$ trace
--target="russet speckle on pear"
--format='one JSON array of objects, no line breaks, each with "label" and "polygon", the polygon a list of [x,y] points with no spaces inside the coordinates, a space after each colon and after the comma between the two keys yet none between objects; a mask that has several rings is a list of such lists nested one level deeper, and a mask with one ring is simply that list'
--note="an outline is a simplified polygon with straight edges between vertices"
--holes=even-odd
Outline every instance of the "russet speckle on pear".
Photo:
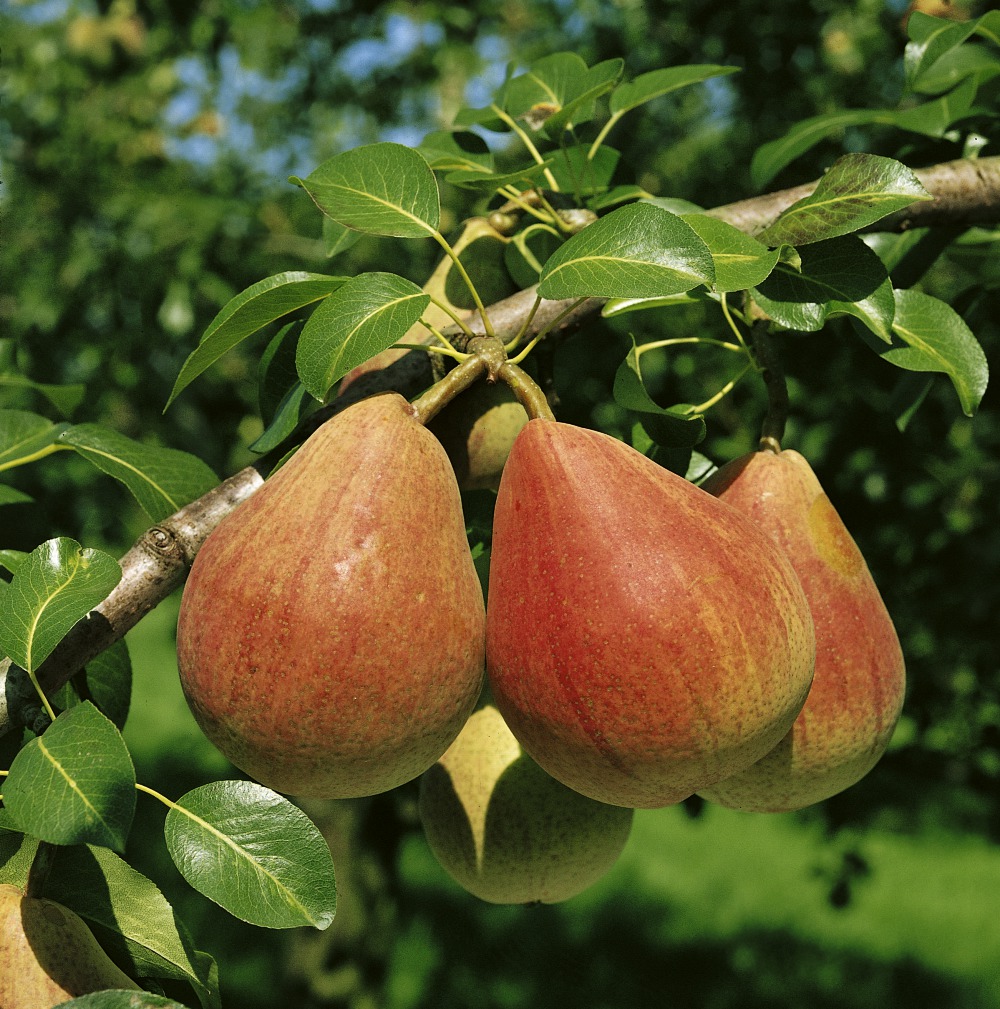
[{"label": "russet speckle on pear", "polygon": [[867,564],[805,458],[793,450],[754,452],[725,465],[702,486],[739,510],[770,535],[791,560],[810,604],[816,633],[816,667],[810,694],[790,731],[772,752],[748,769],[701,792],[709,800],[739,809],[767,812],[789,811],[819,802],[851,786],[868,773],[884,753],[900,715],[905,687],[905,665],[897,634]]},{"label": "russet speckle on pear", "polygon": [[774,747],[793,724],[811,683],[815,645],[809,607],[791,564],[772,541],[739,512],[607,435],[554,421],[533,420],[518,435],[502,478],[495,510],[487,625],[487,665],[495,703],[524,748],[547,772],[570,787],[599,801],[637,808],[670,805],[749,766]]},{"label": "russet speckle on pear", "polygon": [[178,626],[178,660],[184,693],[202,730],[235,765],[276,791],[322,798],[345,798],[380,793],[414,778],[434,762],[459,732],[479,696],[483,679],[485,613],[481,586],[469,551],[459,491],[449,460],[436,438],[419,423],[412,407],[399,394],[387,393],[357,402],[324,424],[262,488],[222,521],[199,551],[183,594]]},{"label": "russet speckle on pear", "polygon": [[0,884],[0,1009],[49,1009],[75,997],[106,989],[141,990],[138,985],[123,973],[109,958],[80,917],[68,908],[52,900],[26,896],[20,888],[9,884]]},{"label": "russet speckle on pear", "polygon": [[594,801],[568,788],[548,775],[525,753],[493,704],[477,709],[445,755],[421,777],[419,806],[426,839],[439,862],[460,885],[484,901],[502,904],[553,903],[572,898],[602,877],[616,862],[630,835],[633,810]]}]

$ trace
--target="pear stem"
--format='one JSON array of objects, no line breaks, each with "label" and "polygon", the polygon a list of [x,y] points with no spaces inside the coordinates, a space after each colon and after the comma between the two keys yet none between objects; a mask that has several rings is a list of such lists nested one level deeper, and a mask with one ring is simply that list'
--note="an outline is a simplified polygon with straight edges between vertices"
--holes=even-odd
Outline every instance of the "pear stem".
[{"label": "pear stem", "polygon": [[498,377],[510,387],[518,400],[532,419],[556,420],[554,414],[543,390],[533,379],[516,364],[507,360],[499,370]]},{"label": "pear stem", "polygon": [[57,846],[44,841],[39,841],[28,875],[24,892],[27,897],[38,898],[42,897],[46,882],[58,850]]},{"label": "pear stem", "polygon": [[768,328],[768,323],[762,319],[754,322],[751,333],[754,352],[761,369],[761,374],[768,395],[768,409],[761,427],[761,447],[767,447],[771,451],[780,451],[788,415],[789,401],[786,381],[780,358],[775,349]]}]

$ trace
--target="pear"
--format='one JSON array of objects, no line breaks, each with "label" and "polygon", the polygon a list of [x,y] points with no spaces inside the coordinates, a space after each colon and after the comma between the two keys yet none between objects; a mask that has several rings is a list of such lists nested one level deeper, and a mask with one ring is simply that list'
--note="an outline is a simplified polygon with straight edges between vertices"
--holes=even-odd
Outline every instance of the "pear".
[{"label": "pear", "polygon": [[812,678],[814,638],[809,606],[790,562],[771,539],[736,510],[608,435],[554,421],[534,418],[517,436],[502,476],[495,509],[487,624],[487,666],[495,703],[527,752],[551,775],[577,791],[602,802],[637,808],[670,805],[753,764],[773,748],[790,728],[805,699]]},{"label": "pear", "polygon": [[771,753],[748,769],[701,792],[703,796],[723,805],[746,810],[772,812],[793,810],[822,801],[856,783],[871,770],[886,749],[901,711],[905,685],[904,661],[896,631],[865,560],[805,458],[795,451],[759,451],[732,461],[711,476],[702,486],[741,511],[778,543],[795,568],[810,605],[816,633],[816,666],[811,691],[791,730]]},{"label": "pear", "polygon": [[480,693],[483,679],[485,618],[483,594],[467,542],[460,495],[452,468],[438,440],[418,422],[414,409],[399,395],[391,392],[358,402],[326,422],[263,487],[224,519],[199,550],[183,593],[177,632],[179,675],[188,702],[203,731],[236,766],[274,790],[318,798],[349,798],[382,792],[417,777],[440,756],[464,725]]},{"label": "pear", "polygon": [[573,897],[601,878],[616,862],[630,835],[633,810],[597,802],[573,791],[549,776],[526,754],[493,704],[476,711],[448,750],[420,779],[419,810],[428,844],[441,865],[461,886],[484,901],[501,904],[556,903]]},{"label": "pear", "polygon": [[110,960],[82,919],[71,910],[52,900],[27,896],[18,886],[0,883],[0,1009],[49,1009],[75,997],[107,989],[143,990]]}]

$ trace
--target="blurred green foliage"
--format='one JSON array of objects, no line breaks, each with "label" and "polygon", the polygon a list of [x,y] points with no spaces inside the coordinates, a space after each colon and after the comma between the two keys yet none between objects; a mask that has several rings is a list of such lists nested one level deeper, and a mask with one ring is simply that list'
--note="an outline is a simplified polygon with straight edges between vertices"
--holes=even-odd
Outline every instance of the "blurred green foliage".
[{"label": "blurred green foliage", "polygon": [[[684,62],[735,64],[744,72],[658,101],[610,136],[648,191],[713,206],[752,194],[747,165],[754,149],[810,114],[896,101],[902,81],[901,2],[815,0],[789,5],[701,0],[524,0],[364,4],[347,0],[251,0],[12,3],[0,11],[2,98],[0,109],[0,367],[48,384],[83,383],[87,392],[71,419],[102,422],[132,437],[194,451],[222,474],[244,465],[260,427],[253,389],[253,349],[228,355],[161,414],[179,367],[212,317],[235,292],[288,268],[344,273],[385,267],[423,283],[437,255],[430,243],[361,241],[332,264],[325,258],[319,214],[286,175],[308,172],[330,154],[379,138],[415,143],[466,104],[482,104],[510,59],[522,64],[554,50],[573,49],[589,63],[624,55],[629,75]],[[354,809],[352,846],[338,833],[343,811],[310,809],[328,828],[345,887],[339,919],[324,937],[263,935],[236,922],[171,880],[167,856],[137,828],[129,855],[160,882],[195,934],[222,962],[224,996],[234,1005],[366,1006],[609,1007],[688,1003],[708,1007],[985,1007],[997,1004],[989,908],[1000,877],[1000,688],[995,625],[1000,606],[1000,429],[992,390],[974,421],[961,416],[947,382],[937,380],[904,431],[894,421],[900,374],[868,352],[847,321],[837,321],[822,333],[782,341],[793,406],[787,443],[806,453],[866,555],[901,634],[910,682],[904,716],[891,751],[862,785],[799,815],[761,819],[691,806],[644,815],[622,863],[602,886],[560,908],[494,909],[475,904],[437,871],[417,833],[410,790]],[[143,779],[172,795],[232,772],[192,725],[174,680],[171,603],[132,632],[137,694],[127,734]],[[122,551],[147,524],[124,491],[73,456],[14,471],[11,481],[37,503],[3,508],[4,547],[27,549],[57,533]],[[630,423],[610,395],[610,378],[635,338],[717,327],[698,306],[587,324],[559,348],[553,366],[564,417],[623,434]],[[985,289],[971,289],[977,246],[969,239],[936,263],[922,285],[961,311],[997,366],[997,268]],[[896,155],[917,166],[961,155],[959,139],[900,145],[898,136],[874,127],[830,139],[784,171],[775,186],[813,179],[844,149]],[[711,414],[706,454],[720,461],[752,448],[764,405],[762,391],[745,383]],[[680,349],[643,369],[667,402],[693,401],[716,388],[728,362]],[[1,385],[2,404],[59,415],[37,391]],[[444,209],[453,227],[477,207],[451,190]]]}]

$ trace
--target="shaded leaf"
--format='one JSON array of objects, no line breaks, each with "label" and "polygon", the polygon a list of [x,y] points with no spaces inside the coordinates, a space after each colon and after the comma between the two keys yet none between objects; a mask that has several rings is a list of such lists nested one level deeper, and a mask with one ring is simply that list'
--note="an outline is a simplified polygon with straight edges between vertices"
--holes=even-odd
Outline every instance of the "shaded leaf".
[{"label": "shaded leaf", "polygon": [[57,1005],[52,1009],[187,1009],[184,1005],[166,997],[144,991],[118,990],[108,990],[77,997]]},{"label": "shaded leaf", "polygon": [[702,82],[708,79],[738,72],[738,67],[707,64],[693,64],[655,70],[640,75],[632,81],[621,84],[614,91],[610,100],[610,111],[617,117],[641,105],[678,89]]},{"label": "shaded leaf", "polygon": [[588,148],[585,144],[558,149],[551,157],[551,165],[550,170],[563,191],[572,193],[580,198],[606,191],[609,187],[620,158],[620,152],[605,146],[600,147],[594,158],[587,159]]},{"label": "shaded leaf", "polygon": [[613,211],[570,238],[546,263],[539,286],[539,295],[549,299],[595,296],[623,298],[630,297],[659,297],[682,292],[702,284],[711,285],[715,281],[714,262],[706,245],[690,226],[678,216],[645,203],[638,203]]},{"label": "shaded leaf", "polygon": [[47,893],[85,919],[90,926],[99,932],[102,943],[116,959],[123,963],[128,976],[167,978],[186,981],[194,986],[206,1008],[219,1005],[219,991],[210,985],[203,955],[195,953],[168,901],[153,882],[108,849],[87,845],[68,848],[59,853],[47,881]]},{"label": "shaded leaf", "polygon": [[59,449],[58,437],[69,425],[62,423],[57,424],[42,416],[27,411],[4,409],[0,411],[0,470],[11,468],[37,460]]},{"label": "shaded leaf", "polygon": [[460,188],[486,192],[491,192],[507,185],[513,185],[522,190],[532,188],[552,162],[548,159],[539,164],[533,163],[511,171],[499,173],[486,173],[476,170],[459,170],[448,173],[445,177],[445,181]]},{"label": "shaded leaf", "polygon": [[906,45],[904,53],[904,70],[907,87],[915,89],[922,75],[928,72],[940,58],[966,41],[977,28],[977,20],[957,22],[931,16],[919,11],[913,11],[907,20],[907,33],[911,41]]},{"label": "shaded leaf", "polygon": [[229,301],[208,326],[198,346],[189,356],[182,367],[166,405],[165,410],[186,386],[222,356],[241,342],[275,320],[327,296],[344,282],[345,278],[328,276],[300,271],[292,271],[275,275],[258,282]]},{"label": "shaded leaf", "polygon": [[52,844],[71,845],[90,843],[123,851],[134,814],[136,799],[134,768],[127,748],[117,728],[89,702],[83,702],[58,716],[45,733],[26,744],[14,758],[4,788],[4,803],[15,823],[26,832]]},{"label": "shaded leaf", "polygon": [[0,506],[7,505],[25,503],[30,503],[33,499],[27,494],[15,488],[5,485],[0,485]]},{"label": "shaded leaf", "polygon": [[601,315],[608,318],[636,311],[657,308],[669,308],[709,301],[712,297],[703,290],[693,290],[661,298],[608,299],[603,306]]},{"label": "shaded leaf", "polygon": [[310,395],[301,381],[296,381],[283,398],[265,430],[249,447],[251,451],[263,454],[276,448],[298,428],[300,424],[319,408],[320,404]]},{"label": "shaded leaf", "polygon": [[308,391],[318,400],[322,400],[333,384],[353,369],[402,338],[419,318],[431,299],[429,295],[410,281],[391,273],[366,273],[353,278],[319,306],[306,323],[300,336],[296,353],[296,365],[299,376]]},{"label": "shaded leaf", "polygon": [[164,836],[173,861],[191,885],[234,915],[260,927],[283,928],[310,925],[323,930],[332,923],[336,905],[334,869],[329,849],[320,832],[303,812],[286,799],[260,785],[245,781],[224,781],[202,786],[186,794],[167,815]]},{"label": "shaded leaf", "polygon": [[304,188],[322,212],[345,226],[364,233],[390,237],[419,238],[431,236],[438,227],[440,211],[439,194],[436,179],[426,160],[416,150],[394,142],[380,142],[348,150],[325,161],[304,180],[292,179]]},{"label": "shaded leaf", "polygon": [[632,349],[617,370],[614,381],[613,394],[616,403],[625,408],[640,414],[642,426],[651,439],[661,446],[675,448],[689,448],[703,440],[706,432],[706,424],[703,415],[693,413],[690,406],[684,404],[662,409],[652,398],[643,383],[639,361],[639,350],[633,339]]},{"label": "shaded leaf", "polygon": [[493,156],[485,140],[477,134],[463,130],[454,131],[437,131],[427,134],[416,149],[426,160],[432,169],[438,171],[452,171],[465,170],[488,173],[493,172]]},{"label": "shaded leaf", "polygon": [[0,650],[19,666],[31,672],[35,671],[70,629],[113,590],[121,579],[121,569],[116,559],[98,550],[82,548],[77,541],[67,538],[54,538],[35,548],[18,566],[6,591],[0,594]]},{"label": "shaded leaf", "polygon": [[115,478],[126,487],[153,522],[160,521],[219,484],[218,476],[201,459],[182,451],[138,442],[113,430],[97,424],[81,424],[69,428],[60,435],[60,443],[69,446],[103,472]]},{"label": "shaded leaf", "polygon": [[715,277],[714,290],[720,293],[749,289],[762,282],[770,273],[777,263],[781,253],[780,248],[771,249],[728,223],[706,215],[686,213],[682,215],[685,222],[695,231],[708,247],[714,261]]},{"label": "shaded leaf", "polygon": [[504,251],[504,261],[506,269],[518,287],[524,289],[536,283],[547,260],[564,243],[560,237],[552,233],[552,229],[545,224],[531,225],[516,233],[506,245]]},{"label": "shaded leaf", "polygon": [[58,708],[67,709],[85,700],[91,702],[122,731],[129,713],[132,682],[132,668],[126,640],[122,639],[116,642],[93,659],[52,697],[53,702]]},{"label": "shaded leaf", "polygon": [[763,232],[757,236],[758,240],[772,246],[786,243],[797,247],[855,232],[915,202],[933,199],[911,170],[895,160],[868,154],[849,154],[837,160],[819,182],[813,193],[791,205]]},{"label": "shaded leaf", "polygon": [[576,126],[593,118],[595,100],[613,89],[621,79],[624,69],[624,61],[620,58],[613,58],[597,64],[589,69],[577,87],[576,93],[565,98],[561,108],[544,119],[544,133],[552,139],[558,139],[560,132],[568,127]]},{"label": "shaded leaf", "polygon": [[301,323],[295,322],[282,327],[269,342],[258,363],[257,372],[257,391],[258,409],[262,420],[266,424],[271,420],[290,387],[298,381],[295,365],[296,346],[301,328]]},{"label": "shaded leaf", "polygon": [[361,237],[361,233],[345,226],[325,215],[322,224],[322,235],[326,258],[332,258],[351,248]]},{"label": "shaded leaf", "polygon": [[32,390],[42,395],[64,416],[69,416],[80,405],[86,393],[86,386],[80,383],[66,384],[52,384],[35,382],[25,377],[14,374],[0,374],[0,386],[4,386]]},{"label": "shaded leaf", "polygon": [[781,326],[801,332],[818,332],[830,317],[846,314],[856,317],[883,341],[888,342],[895,308],[891,284],[884,266],[878,256],[857,236],[846,236],[802,247],[800,254],[800,270],[783,261],[754,291],[754,298],[767,315]]},{"label": "shaded leaf", "polygon": [[964,413],[968,416],[974,415],[985,392],[988,381],[988,363],[983,349],[960,315],[945,302],[917,290],[897,290],[892,346],[877,348],[880,356],[901,368],[916,372],[940,372],[949,376],[956,390]]}]

